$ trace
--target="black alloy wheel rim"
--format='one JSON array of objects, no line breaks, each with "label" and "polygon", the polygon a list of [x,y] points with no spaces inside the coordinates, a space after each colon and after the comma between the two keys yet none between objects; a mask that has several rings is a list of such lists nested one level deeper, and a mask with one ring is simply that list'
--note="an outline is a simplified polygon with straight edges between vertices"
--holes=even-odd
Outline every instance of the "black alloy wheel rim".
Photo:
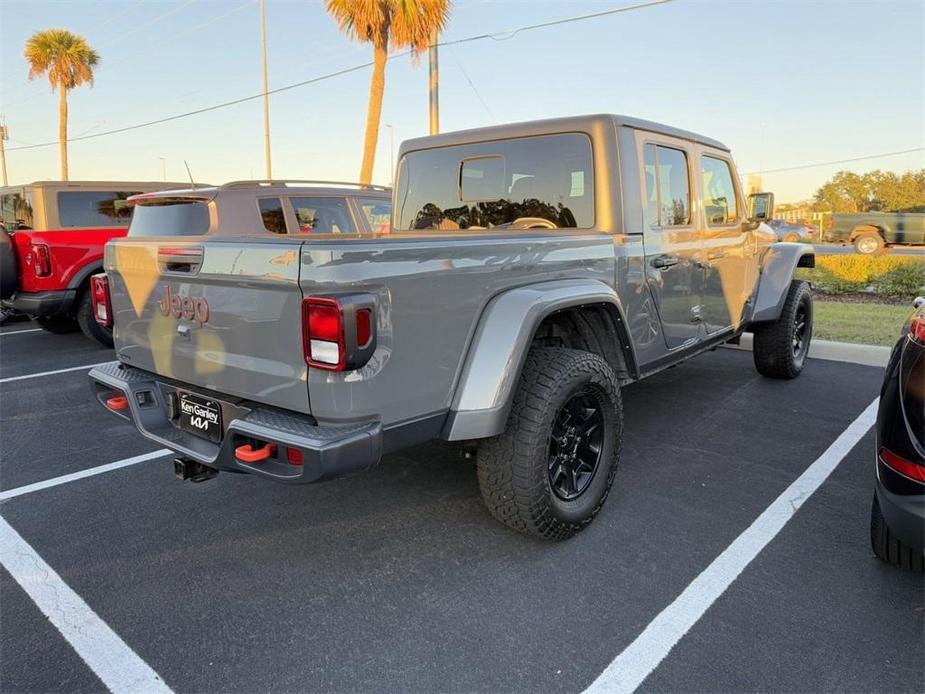
[{"label": "black alloy wheel rim", "polygon": [[604,418],[600,399],[586,391],[572,396],[558,412],[553,424],[549,446],[548,475],[550,487],[557,497],[566,501],[574,500],[588,489],[598,468],[603,448]]},{"label": "black alloy wheel rim", "polygon": [[807,332],[808,326],[807,311],[805,305],[801,302],[796,311],[792,340],[792,349],[794,357],[798,359],[804,355],[807,345]]}]

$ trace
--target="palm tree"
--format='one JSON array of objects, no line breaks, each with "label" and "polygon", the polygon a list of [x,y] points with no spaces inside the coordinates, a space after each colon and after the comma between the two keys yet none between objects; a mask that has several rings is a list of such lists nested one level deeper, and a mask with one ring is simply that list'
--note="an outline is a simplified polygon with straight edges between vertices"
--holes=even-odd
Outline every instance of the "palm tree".
[{"label": "palm tree", "polygon": [[371,182],[372,173],[378,136],[385,80],[385,69],[389,48],[396,49],[410,48],[415,56],[427,49],[432,39],[442,31],[448,19],[450,0],[326,0],[327,11],[334,17],[340,28],[352,38],[373,45],[374,54],[360,182],[366,184]]},{"label": "palm tree", "polygon": [[24,55],[29,65],[29,79],[31,80],[46,74],[53,90],[57,90],[59,94],[59,140],[62,180],[68,181],[67,134],[67,91],[85,83],[93,84],[93,68],[99,63],[99,55],[89,45],[85,38],[74,34],[64,29],[47,29],[36,33],[27,40],[24,50]]}]

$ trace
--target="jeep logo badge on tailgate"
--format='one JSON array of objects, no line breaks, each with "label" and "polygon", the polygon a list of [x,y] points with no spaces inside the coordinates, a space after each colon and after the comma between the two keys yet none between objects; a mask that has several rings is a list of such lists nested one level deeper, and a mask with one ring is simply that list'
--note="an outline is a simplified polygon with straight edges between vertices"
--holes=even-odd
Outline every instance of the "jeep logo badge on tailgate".
[{"label": "jeep logo badge on tailgate", "polygon": [[173,316],[178,319],[182,317],[187,320],[196,322],[201,327],[210,317],[210,308],[207,300],[201,297],[182,297],[172,292],[170,286],[166,285],[163,297],[157,305],[161,314],[165,316]]}]

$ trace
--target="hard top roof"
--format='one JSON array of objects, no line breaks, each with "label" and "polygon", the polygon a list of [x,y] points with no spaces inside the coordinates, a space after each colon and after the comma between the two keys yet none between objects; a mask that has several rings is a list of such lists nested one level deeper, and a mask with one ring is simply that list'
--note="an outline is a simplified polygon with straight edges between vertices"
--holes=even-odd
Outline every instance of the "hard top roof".
[{"label": "hard top roof", "polygon": [[345,182],[302,180],[242,180],[229,182],[219,186],[204,186],[193,188],[187,188],[157,191],[131,197],[133,201],[158,198],[185,197],[204,199],[212,199],[221,192],[236,191],[247,191],[256,192],[262,195],[270,194],[289,195],[301,193],[309,193],[313,195],[366,195],[385,198],[391,198],[391,188],[377,185]]},{"label": "hard top roof", "polygon": [[611,123],[618,127],[626,127],[653,132],[688,140],[729,152],[729,147],[716,140],[693,132],[646,120],[621,115],[607,114],[590,114],[584,115],[531,121],[450,132],[438,135],[416,138],[404,141],[401,146],[401,154],[418,149],[465,144],[489,140],[495,140],[563,132],[591,132],[602,124]]}]

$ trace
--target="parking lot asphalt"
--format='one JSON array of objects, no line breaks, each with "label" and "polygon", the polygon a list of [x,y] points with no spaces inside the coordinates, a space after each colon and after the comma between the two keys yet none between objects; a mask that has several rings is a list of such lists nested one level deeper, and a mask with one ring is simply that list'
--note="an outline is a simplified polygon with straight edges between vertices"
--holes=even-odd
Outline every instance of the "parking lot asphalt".
[{"label": "parking lot asphalt", "polygon": [[[2,501],[0,514],[114,632],[176,691],[581,691],[821,454],[878,394],[881,369],[813,359],[795,382],[770,381],[757,375],[747,352],[720,349],[624,389],[627,438],[613,493],[595,523],[570,542],[549,544],[522,537],[493,521],[479,499],[474,467],[447,444],[431,443],[389,456],[370,472],[313,486],[282,486],[247,476],[224,474],[203,484],[176,482],[167,456]],[[645,691],[923,691],[923,578],[880,564],[870,552],[867,533],[873,478],[873,439],[869,431],[829,478],[643,682]],[[130,425],[100,410],[91,399],[84,370],[0,383],[0,488],[7,490],[154,450]],[[6,571],[0,571],[0,690],[10,691],[99,691],[103,684]],[[0,368],[5,378],[112,359],[78,335],[7,334],[32,327],[21,322],[1,329]]]}]

